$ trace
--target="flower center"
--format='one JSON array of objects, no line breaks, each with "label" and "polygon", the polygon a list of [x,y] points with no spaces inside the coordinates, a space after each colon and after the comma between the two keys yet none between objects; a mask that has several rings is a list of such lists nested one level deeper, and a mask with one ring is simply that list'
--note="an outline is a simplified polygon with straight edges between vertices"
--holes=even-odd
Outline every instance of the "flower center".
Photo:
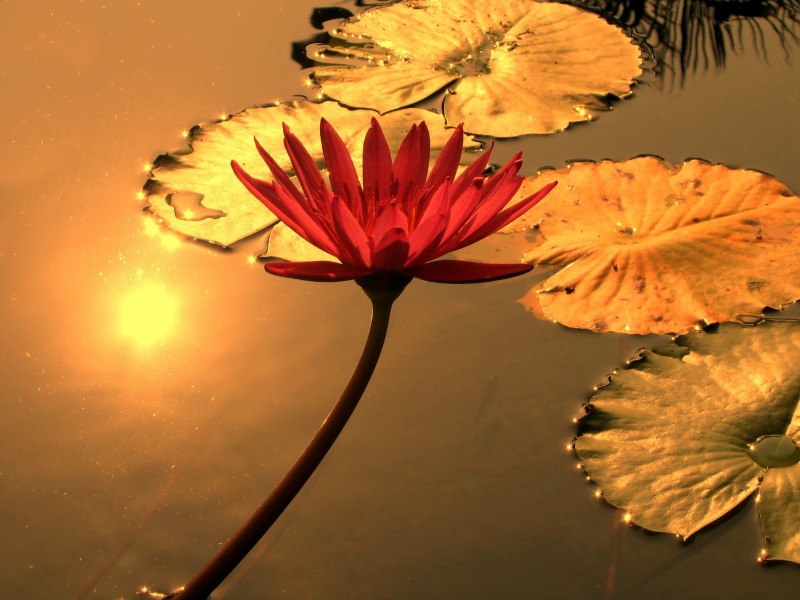
[{"label": "flower center", "polygon": [[779,434],[762,436],[755,441],[747,446],[747,453],[754,462],[761,466],[766,468],[791,466],[800,462],[800,447],[797,446],[794,440],[785,435]]}]

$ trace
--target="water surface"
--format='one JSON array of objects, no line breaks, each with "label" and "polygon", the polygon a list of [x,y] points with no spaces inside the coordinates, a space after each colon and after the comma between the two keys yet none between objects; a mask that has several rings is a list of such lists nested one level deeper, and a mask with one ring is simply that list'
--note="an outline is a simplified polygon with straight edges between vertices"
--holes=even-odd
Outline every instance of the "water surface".
[{"label": "water surface", "polygon": [[[291,43],[317,34],[308,19],[319,0],[214,2],[42,2],[6,6],[0,26],[3,131],[0,238],[3,325],[0,330],[2,540],[0,560],[4,596],[18,598],[131,598],[142,585],[170,591],[189,578],[261,500],[313,433],[348,377],[368,328],[368,302],[352,283],[323,285],[271,278],[246,259],[263,235],[230,252],[146,234],[137,194],[146,178],[141,166],[162,152],[181,147],[181,132],[196,123],[301,92],[304,74],[290,56]],[[623,525],[623,515],[599,502],[566,447],[575,432],[572,420],[597,384],[637,348],[656,340],[576,331],[535,319],[515,302],[541,275],[481,286],[444,286],[415,281],[397,304],[384,356],[362,404],[321,470],[264,542],[224,587],[219,598],[719,598],[792,597],[800,583],[796,565],[765,568],[755,562],[761,547],[753,503],[685,546],[668,535],[650,535]],[[765,27],[762,52],[745,37],[739,50],[728,52],[725,66],[689,71],[684,80],[648,75],[632,96],[595,122],[523,141],[526,173],[574,159],[622,159],[654,153],[676,163],[690,156],[765,171],[800,192],[800,76],[775,34]],[[145,288],[164,292],[139,299],[149,324],[172,305],[175,316],[143,340],[120,329],[125,302]],[[507,160],[521,142],[499,143],[496,160]]]}]

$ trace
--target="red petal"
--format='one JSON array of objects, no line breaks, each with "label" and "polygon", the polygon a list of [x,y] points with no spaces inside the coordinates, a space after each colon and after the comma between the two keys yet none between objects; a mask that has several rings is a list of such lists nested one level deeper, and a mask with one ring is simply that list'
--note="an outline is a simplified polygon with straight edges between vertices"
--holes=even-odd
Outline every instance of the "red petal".
[{"label": "red petal", "polygon": [[502,211],[468,236],[460,241],[456,249],[471,244],[492,234],[521,216],[529,210],[543,198],[556,186],[558,182],[552,182],[537,192],[529,196],[507,209]]},{"label": "red petal", "polygon": [[443,214],[435,215],[431,214],[413,231],[409,237],[409,247],[410,247],[406,264],[417,263],[422,263],[437,258],[443,254],[441,251],[441,242],[444,235],[448,220],[447,216]]},{"label": "red petal", "polygon": [[482,177],[491,155],[493,148],[493,142],[491,147],[461,173],[454,181],[454,187],[452,191],[452,198],[454,202],[472,183],[477,178]]},{"label": "red petal", "polygon": [[437,217],[441,215],[449,215],[450,211],[450,191],[452,186],[452,182],[449,178],[436,188],[430,188],[426,194],[426,199],[423,206],[419,207],[419,211],[411,217],[415,222],[410,223],[410,227],[414,230],[419,227],[430,217]]},{"label": "red petal", "polygon": [[381,213],[376,220],[372,235],[372,254],[371,265],[375,270],[388,272],[400,270],[405,264],[409,251],[408,220],[406,216],[393,201]]},{"label": "red petal", "polygon": [[337,196],[333,196],[330,206],[331,223],[336,233],[336,240],[345,256],[341,252],[336,255],[342,262],[357,267],[364,268],[370,266],[370,249],[368,240],[365,232],[354,216],[345,202]]},{"label": "red petal", "polygon": [[392,177],[392,161],[391,152],[384,134],[377,120],[373,118],[364,140],[363,155],[363,213],[365,217],[364,224],[368,227],[375,214],[374,209],[388,202]]},{"label": "red petal", "polygon": [[[394,161],[392,172],[392,193],[403,211],[409,214],[409,203],[422,189],[424,182],[418,182],[419,172],[419,163],[422,159],[419,154],[421,143],[419,139],[421,135],[420,126],[414,124],[411,128],[401,144]],[[429,156],[424,157],[426,169]]]},{"label": "red petal", "polygon": [[320,120],[320,138],[333,194],[344,199],[359,222],[363,223],[361,193],[361,188],[353,162],[347,149],[341,138],[332,126],[324,119]]},{"label": "red petal", "polygon": [[436,161],[427,180],[426,187],[429,189],[437,187],[443,183],[446,178],[454,179],[460,161],[463,148],[463,124],[460,124],[446,144]]},{"label": "red petal", "polygon": [[336,254],[336,247],[330,237],[320,226],[313,217],[306,212],[306,207],[295,202],[293,197],[280,186],[254,178],[245,172],[238,163],[232,160],[231,165],[237,177],[249,191],[281,220],[302,237],[315,246],[332,254]]},{"label": "red petal", "polygon": [[[522,152],[518,152],[500,169],[486,180],[484,188],[484,196],[481,201],[481,205],[490,201],[490,196],[495,193],[495,190],[514,181],[522,165]],[[499,211],[505,204],[500,204],[495,213]]]},{"label": "red petal", "polygon": [[408,238],[404,230],[398,228],[391,231],[389,235],[384,238],[382,245],[377,247],[373,253],[372,258],[372,267],[375,271],[384,272],[396,272],[401,270],[405,265],[409,250],[409,245]]},{"label": "red petal", "polygon": [[418,190],[422,190],[425,185],[428,173],[428,169],[430,161],[430,135],[426,124],[423,120],[419,125],[418,146],[416,156],[417,162],[417,166],[414,183]]},{"label": "red petal", "polygon": [[370,273],[371,271],[328,261],[291,262],[275,261],[264,264],[266,271],[272,274],[285,277],[309,281],[330,282],[350,280]]},{"label": "red petal", "polygon": [[427,281],[443,283],[473,283],[493,281],[512,277],[526,273],[532,269],[532,265],[522,264],[503,264],[481,263],[453,260],[433,261],[403,272],[406,274]]},{"label": "red petal", "polygon": [[278,184],[289,192],[297,201],[297,202],[305,207],[308,203],[305,197],[300,192],[285,172],[266,150],[262,147],[258,140],[254,138],[255,145],[260,155],[269,168],[273,176]]},{"label": "red petal", "polygon": [[[479,201],[483,183],[483,179],[474,179],[472,185],[462,192],[458,198],[451,200],[449,219],[442,242],[442,254],[451,251],[457,244],[461,237],[460,233],[465,224],[470,218],[477,206]],[[453,194],[451,190],[451,199]]]},{"label": "red petal", "polygon": [[506,172],[490,179],[485,184],[473,213],[458,233],[458,239],[463,240],[468,238],[472,239],[476,232],[483,229],[486,224],[494,219],[513,197],[519,189],[523,181],[522,177],[518,178],[511,172]]},{"label": "red petal", "polygon": [[375,222],[371,233],[372,243],[373,247],[379,244],[382,238],[391,230],[397,228],[401,228],[408,231],[408,220],[406,214],[399,208],[394,201],[385,207],[378,216]]},{"label": "red petal", "polygon": [[327,187],[318,167],[314,160],[300,141],[290,130],[288,126],[284,124],[284,145],[306,196],[310,203],[318,209],[321,204],[331,198],[332,194]]},{"label": "red petal", "polygon": [[[506,205],[522,183],[522,179],[516,177],[522,165],[522,154],[520,151],[498,171],[485,181],[479,205],[479,209],[487,218],[495,215]],[[514,191],[509,194],[510,189]]]}]

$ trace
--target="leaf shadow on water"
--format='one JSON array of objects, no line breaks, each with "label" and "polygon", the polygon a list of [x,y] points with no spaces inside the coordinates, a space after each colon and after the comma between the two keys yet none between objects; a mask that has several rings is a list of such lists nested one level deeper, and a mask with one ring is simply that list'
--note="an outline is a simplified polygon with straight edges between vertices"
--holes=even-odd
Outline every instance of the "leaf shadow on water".
[{"label": "leaf shadow on water", "polygon": [[[704,527],[699,533],[703,534],[702,543],[695,545],[697,537],[693,536],[687,540],[675,540],[685,551],[676,553],[672,556],[652,565],[630,581],[612,590],[607,589],[606,598],[638,598],[637,594],[648,587],[651,582],[664,577],[689,562],[695,559],[698,553],[704,553],[718,547],[721,542],[732,535],[735,530],[734,525],[752,517],[752,496],[717,521]],[[660,538],[663,534],[645,529],[636,525],[626,524],[626,527],[652,538]],[[763,563],[773,567],[775,563]],[[606,503],[610,508],[616,508]],[[689,551],[690,546],[694,547]]]}]

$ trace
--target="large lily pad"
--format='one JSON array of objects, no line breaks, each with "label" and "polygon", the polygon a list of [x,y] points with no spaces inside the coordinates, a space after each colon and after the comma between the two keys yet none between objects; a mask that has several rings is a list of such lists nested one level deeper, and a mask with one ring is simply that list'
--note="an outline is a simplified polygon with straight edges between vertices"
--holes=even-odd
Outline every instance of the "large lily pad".
[{"label": "large lily pad", "polygon": [[506,232],[527,230],[533,240],[524,260],[535,264],[568,265],[527,294],[522,301],[529,310],[571,327],[630,333],[683,333],[699,324],[726,321],[741,313],[759,313],[767,306],[777,308],[800,298],[800,200],[777,180],[759,172],[732,169],[695,160],[674,166],[650,156],[622,162],[577,163],[563,170],[545,172],[523,184],[520,194],[529,193],[556,179],[560,184],[538,205],[507,228]]},{"label": "large lily pad", "polygon": [[800,562],[800,416],[800,323],[772,321],[757,326],[723,323],[715,333],[697,332],[678,338],[671,347],[646,352],[627,369],[617,372],[607,386],[600,388],[591,401],[589,413],[581,419],[582,433],[574,445],[587,473],[602,487],[602,498],[628,512],[628,520],[649,530],[673,533],[687,538],[720,518],[760,488],[759,509],[765,541],[764,558]]},{"label": "large lily pad", "polygon": [[[378,115],[374,111],[350,110],[332,102],[318,103],[296,101],[260,108],[249,109],[224,120],[195,126],[189,134],[189,151],[165,155],[156,159],[152,175],[145,186],[146,198],[151,211],[171,229],[183,234],[224,246],[228,246],[275,223],[278,219],[245,189],[232,172],[230,163],[233,158],[256,177],[272,180],[269,171],[257,152],[253,141],[254,135],[288,173],[292,173],[292,168],[284,150],[282,123],[286,123],[310,151],[322,168],[324,164],[319,138],[319,120],[324,117],[337,129],[360,170],[363,139],[372,118]],[[426,110],[406,109],[379,118],[391,148],[395,151],[412,124],[425,121],[430,131],[432,155],[437,155],[453,131],[447,131],[441,116]],[[475,150],[479,144],[472,142],[464,145]]]},{"label": "large lily pad", "polygon": [[332,37],[349,45],[312,47],[314,60],[335,65],[316,67],[313,76],[325,94],[349,106],[366,107],[385,112],[418,102],[447,87],[443,111],[449,123],[463,123],[468,132],[496,137],[509,137],[537,133],[550,133],[564,129],[572,122],[591,120],[598,110],[609,109],[608,96],[627,96],[635,78],[640,75],[640,50],[621,30],[592,14],[567,5],[520,0],[414,0],[369,10],[331,30]]}]

